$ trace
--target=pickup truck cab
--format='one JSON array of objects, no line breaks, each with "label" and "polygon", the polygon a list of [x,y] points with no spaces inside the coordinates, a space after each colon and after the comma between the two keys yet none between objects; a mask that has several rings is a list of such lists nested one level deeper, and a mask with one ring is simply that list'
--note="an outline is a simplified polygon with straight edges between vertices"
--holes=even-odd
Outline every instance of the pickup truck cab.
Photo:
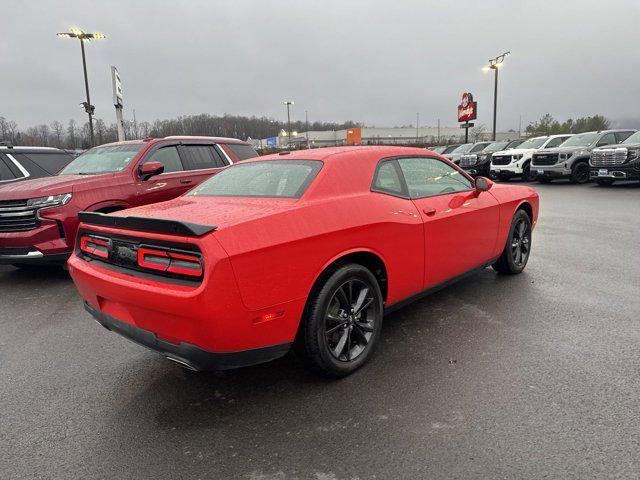
[{"label": "pickup truck cab", "polygon": [[558,146],[572,136],[569,134],[560,135],[542,136],[529,138],[514,149],[496,152],[492,155],[491,166],[491,176],[502,181],[506,181],[514,177],[520,177],[526,181],[532,181],[536,179],[536,175],[531,169],[531,159],[535,152],[553,148]]},{"label": "pickup truck cab", "polygon": [[617,180],[640,180],[640,132],[636,132],[621,143],[598,147],[593,149],[590,160],[590,177],[596,181],[599,185],[606,186],[613,184]]},{"label": "pickup truck cab", "polygon": [[590,178],[590,171],[589,162],[592,150],[597,147],[617,144],[622,142],[633,134],[635,130],[604,130],[606,131],[588,132],[575,135],[557,148],[541,152],[536,152],[533,156],[531,169],[541,183],[550,183],[553,179],[569,178],[572,183],[582,184],[588,182]]},{"label": "pickup truck cab", "polygon": [[73,155],[63,150],[50,147],[14,146],[10,144],[0,145],[0,186],[10,183],[31,179],[51,176],[56,174],[74,159]]},{"label": "pickup truck cab", "polygon": [[91,149],[79,156],[54,176],[0,185],[0,264],[12,264],[20,267],[33,264],[63,264],[71,254],[78,226],[78,212],[85,211],[108,213],[128,208],[169,200],[181,195],[230,164],[258,155],[250,145],[237,139],[206,137],[166,137],[106,144]]}]

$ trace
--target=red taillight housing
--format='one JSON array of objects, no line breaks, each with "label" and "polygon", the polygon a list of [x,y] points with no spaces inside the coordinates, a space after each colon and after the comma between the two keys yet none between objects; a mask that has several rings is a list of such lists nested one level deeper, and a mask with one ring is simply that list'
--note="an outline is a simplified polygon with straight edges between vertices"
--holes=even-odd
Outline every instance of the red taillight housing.
[{"label": "red taillight housing", "polygon": [[108,259],[109,255],[109,239],[88,235],[83,235],[80,240],[80,250],[85,253],[91,255],[104,259]]},{"label": "red taillight housing", "polygon": [[169,250],[162,250],[147,246],[139,246],[137,254],[137,262],[139,267],[146,269],[177,275],[196,277],[201,277],[203,273],[203,263],[200,256],[195,255],[184,252],[180,252]]}]

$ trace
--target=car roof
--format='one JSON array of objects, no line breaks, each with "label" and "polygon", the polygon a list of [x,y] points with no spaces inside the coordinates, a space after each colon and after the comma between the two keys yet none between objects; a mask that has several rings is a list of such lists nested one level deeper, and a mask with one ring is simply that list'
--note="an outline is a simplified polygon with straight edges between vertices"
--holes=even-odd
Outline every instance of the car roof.
[{"label": "car roof", "polygon": [[42,153],[57,153],[61,152],[64,153],[68,153],[64,150],[53,147],[26,146],[11,146],[13,147],[6,146],[0,146],[0,151],[8,153],[15,152],[20,152],[25,153],[29,152],[33,153],[37,152]]},{"label": "car roof", "polygon": [[406,155],[417,155],[424,156],[428,155],[427,151],[423,148],[411,147],[387,146],[345,146],[341,147],[330,147],[289,151],[243,160],[242,163],[254,162],[266,160],[316,160],[333,162],[350,156],[357,152],[359,153],[366,152],[381,158]]},{"label": "car roof", "polygon": [[180,136],[152,137],[148,137],[144,139],[140,139],[108,143],[99,145],[97,146],[112,146],[130,144],[135,144],[154,143],[173,140],[196,140],[211,141],[216,143],[231,144],[249,145],[247,142],[237,139],[225,137],[195,136],[182,135]]}]

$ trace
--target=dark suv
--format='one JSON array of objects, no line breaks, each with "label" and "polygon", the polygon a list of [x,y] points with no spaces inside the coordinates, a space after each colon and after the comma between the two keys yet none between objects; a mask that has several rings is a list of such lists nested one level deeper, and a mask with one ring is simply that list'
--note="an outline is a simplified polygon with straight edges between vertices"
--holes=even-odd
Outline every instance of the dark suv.
[{"label": "dark suv", "polygon": [[23,180],[39,178],[55,175],[74,159],[73,155],[57,148],[43,147],[24,147],[12,146],[9,144],[0,144],[0,186],[11,182],[15,182]]},{"label": "dark suv", "polygon": [[592,150],[597,147],[621,143],[633,134],[636,130],[605,130],[607,131],[588,132],[575,135],[568,139],[557,148],[543,150],[533,154],[531,164],[531,174],[537,174],[538,181],[542,183],[549,183],[554,179],[569,178],[571,182],[580,184],[588,182],[590,178],[590,171],[589,162]]},{"label": "dark suv", "polygon": [[494,152],[509,150],[515,148],[522,143],[525,139],[517,139],[519,140],[507,141],[500,141],[491,143],[482,150],[476,153],[463,154],[458,165],[474,177],[479,176],[490,177],[490,169],[492,156]]},{"label": "dark suv", "polygon": [[592,152],[590,162],[590,176],[600,185],[611,185],[616,180],[636,180],[640,179],[640,132],[636,132],[621,143],[595,148]]},{"label": "dark suv", "polygon": [[92,148],[68,164],[58,175],[7,184],[0,186],[0,264],[12,264],[20,266],[36,263],[63,263],[69,256],[73,247],[78,225],[78,211],[89,211],[105,213],[172,199],[181,195],[227,166],[238,161],[258,155],[249,144],[236,139],[205,137],[166,137],[107,144]]}]

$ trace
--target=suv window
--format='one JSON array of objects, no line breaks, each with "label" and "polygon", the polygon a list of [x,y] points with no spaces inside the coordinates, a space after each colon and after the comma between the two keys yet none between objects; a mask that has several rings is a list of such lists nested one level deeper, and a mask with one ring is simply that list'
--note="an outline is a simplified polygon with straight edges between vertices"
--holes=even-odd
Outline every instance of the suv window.
[{"label": "suv window", "polygon": [[244,160],[249,158],[253,158],[258,156],[257,152],[249,145],[237,144],[225,144],[235,155],[239,160]]},{"label": "suv window", "polygon": [[615,143],[621,143],[624,141],[634,133],[635,132],[629,131],[624,131],[622,132],[615,132],[615,135],[617,139],[617,142]]},{"label": "suv window", "polygon": [[614,133],[607,133],[599,140],[596,146],[603,146],[607,145],[616,144],[617,142]]},{"label": "suv window", "polygon": [[146,159],[144,163],[151,162],[159,162],[164,165],[164,169],[163,173],[168,173],[182,171],[184,170],[178,151],[176,146],[168,146],[166,147],[161,147],[153,153]]},{"label": "suv window", "polygon": [[568,138],[566,137],[558,137],[550,140],[546,146],[544,147],[545,149],[549,148],[553,148],[558,146],[562,143]]},{"label": "suv window", "polygon": [[188,169],[193,170],[219,168],[226,165],[219,152],[215,150],[214,145],[184,145],[183,147],[187,153],[190,163]]},{"label": "suv window", "polygon": [[0,157],[0,182],[6,181],[13,180],[16,178],[4,159]]},{"label": "suv window", "polygon": [[378,168],[374,178],[372,190],[395,195],[406,196],[401,180],[399,166],[396,160],[387,160],[382,162]]},{"label": "suv window", "polygon": [[415,158],[405,158],[397,159],[409,190],[409,196],[413,199],[439,195],[472,190],[473,186],[471,181],[457,170],[449,165],[437,159],[429,157],[419,157]]}]

